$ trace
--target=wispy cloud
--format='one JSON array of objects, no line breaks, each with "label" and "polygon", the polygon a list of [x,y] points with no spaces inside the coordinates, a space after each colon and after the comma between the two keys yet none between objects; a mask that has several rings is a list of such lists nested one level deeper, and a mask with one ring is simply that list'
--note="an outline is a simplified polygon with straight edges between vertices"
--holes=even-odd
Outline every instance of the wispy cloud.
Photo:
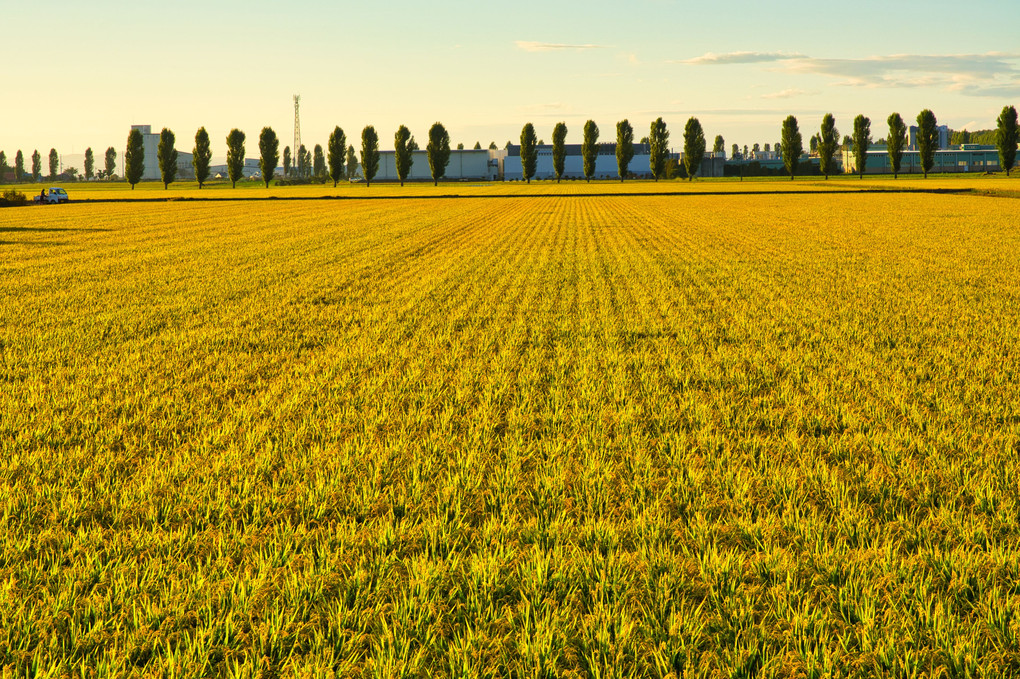
[{"label": "wispy cloud", "polygon": [[[1020,52],[989,52],[981,54],[903,54],[881,55],[862,58],[818,58],[799,54],[779,52],[731,52],[718,54],[712,53],[672,63],[700,66],[734,64],[769,64],[766,69],[805,75],[815,75],[835,79],[838,86],[873,88],[938,88],[970,96],[1011,97],[1020,95]],[[763,98],[783,98],[807,93],[794,90],[785,90]]]},{"label": "wispy cloud", "polygon": [[558,102],[523,105],[517,106],[516,109],[524,114],[540,117],[551,116],[560,116],[570,112],[571,108],[569,105]]},{"label": "wispy cloud", "polygon": [[965,86],[957,89],[960,93],[968,96],[981,97],[991,97],[1005,99],[1009,99],[1020,98],[1020,84],[1013,83],[1011,84],[1004,81],[1002,84],[996,84],[985,86]]},{"label": "wispy cloud", "polygon": [[533,52],[553,51],[562,50],[582,50],[603,49],[608,46],[593,44],[576,44],[550,43],[530,41],[515,41],[515,46],[524,51]]},{"label": "wispy cloud", "polygon": [[806,95],[818,94],[818,91],[810,91],[794,88],[788,88],[777,92],[764,94],[760,98],[767,99],[783,99]]},{"label": "wispy cloud", "polygon": [[738,51],[726,53],[715,53],[709,52],[701,56],[683,60],[676,60],[668,62],[695,65],[717,65],[740,64],[749,64],[773,62],[799,58],[803,59],[804,55],[795,53],[775,52]]},{"label": "wispy cloud", "polygon": [[868,87],[923,87],[940,86],[951,87],[970,82],[982,82],[989,84],[1003,77],[1010,77],[1014,81],[1018,71],[1016,62],[1020,57],[1017,53],[990,52],[985,54],[915,55],[885,55],[857,59],[807,58],[795,59],[782,63],[782,70],[795,73],[814,74],[843,79],[837,84]]}]

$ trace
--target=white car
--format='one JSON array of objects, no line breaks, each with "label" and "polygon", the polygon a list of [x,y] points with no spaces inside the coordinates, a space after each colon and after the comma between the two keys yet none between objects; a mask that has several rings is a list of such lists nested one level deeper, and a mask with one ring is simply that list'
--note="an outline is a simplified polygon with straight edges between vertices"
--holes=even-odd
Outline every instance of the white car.
[{"label": "white car", "polygon": [[39,204],[52,204],[65,203],[69,201],[68,195],[63,188],[53,187],[47,191],[45,195],[42,194],[35,196],[33,200]]}]

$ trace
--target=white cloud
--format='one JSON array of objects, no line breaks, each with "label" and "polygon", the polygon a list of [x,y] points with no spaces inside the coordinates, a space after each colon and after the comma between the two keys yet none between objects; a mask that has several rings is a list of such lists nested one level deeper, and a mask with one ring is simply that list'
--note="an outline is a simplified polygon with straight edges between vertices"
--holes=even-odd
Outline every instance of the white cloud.
[{"label": "white cloud", "polygon": [[539,116],[558,116],[571,112],[571,107],[566,104],[558,102],[551,102],[549,103],[533,104],[517,106],[516,109],[524,114]]},{"label": "white cloud", "polygon": [[799,96],[818,94],[818,91],[810,91],[794,88],[788,88],[777,92],[760,95],[762,99],[782,99],[791,98]]},{"label": "white cloud", "polygon": [[[936,88],[957,92],[969,96],[1007,98],[1020,96],[1020,52],[989,52],[981,54],[904,54],[881,55],[861,58],[817,58],[799,54],[776,52],[748,52],[712,53],[673,63],[693,65],[750,64],[774,64],[769,70],[839,79],[833,84],[840,86],[872,88]],[[807,93],[794,90],[785,90],[763,98],[783,98]]]},{"label": "white cloud", "polygon": [[554,51],[561,50],[580,50],[603,49],[607,46],[594,44],[573,44],[549,43],[530,41],[515,41],[515,45],[520,49],[524,51],[533,52]]},{"label": "white cloud", "polygon": [[781,70],[794,73],[811,74],[840,79],[835,84],[842,86],[873,88],[938,88],[973,96],[1014,96],[1020,89],[1016,82],[1020,72],[1016,66],[1020,54],[1012,53],[991,52],[984,54],[928,55],[888,55],[854,59],[828,59],[806,58],[791,60],[782,64]]},{"label": "white cloud", "polygon": [[805,57],[796,53],[738,51],[718,54],[709,52],[699,57],[684,60],[668,62],[695,65],[749,64],[781,61]]}]

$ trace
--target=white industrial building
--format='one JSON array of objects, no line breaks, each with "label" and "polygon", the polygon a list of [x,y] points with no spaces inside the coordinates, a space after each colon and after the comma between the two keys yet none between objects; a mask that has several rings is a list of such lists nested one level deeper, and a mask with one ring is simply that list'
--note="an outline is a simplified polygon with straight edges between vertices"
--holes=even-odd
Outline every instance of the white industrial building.
[{"label": "white industrial building", "polygon": [[[182,178],[194,179],[194,171],[192,163],[192,154],[184,154],[179,153],[178,164],[179,168],[178,172],[178,176]],[[261,176],[260,160],[248,158],[244,161],[241,174],[243,178],[249,178]],[[210,165],[209,178],[228,178],[228,169],[226,164]],[[180,164],[180,158],[185,155],[188,155],[188,171],[186,175],[181,175]],[[275,174],[275,178],[282,178],[282,166],[278,166]]]},{"label": "white industrial building", "polygon": [[[141,180],[161,180],[161,174],[158,161],[158,147],[160,134],[152,132],[151,125],[132,125],[130,130],[137,130],[141,133],[143,142],[143,156],[144,170]],[[178,151],[177,165],[178,169],[176,179],[181,180],[194,179],[193,153]],[[250,177],[260,173],[259,159],[246,158],[242,172],[244,177]],[[210,166],[210,177],[215,177],[219,174],[226,178],[227,174],[226,164]],[[123,169],[123,160],[120,165]]]},{"label": "white industrial building", "polygon": [[[486,149],[476,150],[472,149],[450,150],[450,159],[445,171],[444,179],[449,181],[470,180],[495,181],[499,176],[499,152]],[[412,151],[413,162],[406,181],[431,181],[432,177],[426,150]],[[379,167],[373,181],[399,181],[395,165],[395,151],[380,151]],[[358,175],[364,176],[359,162]]]},{"label": "white industrial building", "polygon": [[[131,125],[131,131],[137,130],[141,132],[144,150],[143,157],[144,171],[142,177],[143,180],[157,180],[161,178],[158,162],[157,153],[160,134],[151,132],[151,125]],[[126,159],[126,153],[121,157]]]},{"label": "white industrial building", "polygon": [[[947,125],[936,126],[936,132],[938,140],[938,149],[949,149],[950,131]],[[917,139],[919,128],[916,126],[910,126],[908,129],[908,139],[907,150],[911,151],[915,151],[919,150]]]}]

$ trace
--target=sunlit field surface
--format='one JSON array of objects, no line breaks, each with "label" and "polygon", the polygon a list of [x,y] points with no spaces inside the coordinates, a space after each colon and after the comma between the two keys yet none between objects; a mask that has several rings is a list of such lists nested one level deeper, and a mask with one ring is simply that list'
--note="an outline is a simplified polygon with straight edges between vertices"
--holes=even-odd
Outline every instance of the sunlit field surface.
[{"label": "sunlit field surface", "polygon": [[0,210],[0,660],[5,676],[438,677],[1004,677],[1020,675],[1020,203],[1012,199],[961,195],[859,194],[763,195],[611,196],[436,200],[96,203]]}]

